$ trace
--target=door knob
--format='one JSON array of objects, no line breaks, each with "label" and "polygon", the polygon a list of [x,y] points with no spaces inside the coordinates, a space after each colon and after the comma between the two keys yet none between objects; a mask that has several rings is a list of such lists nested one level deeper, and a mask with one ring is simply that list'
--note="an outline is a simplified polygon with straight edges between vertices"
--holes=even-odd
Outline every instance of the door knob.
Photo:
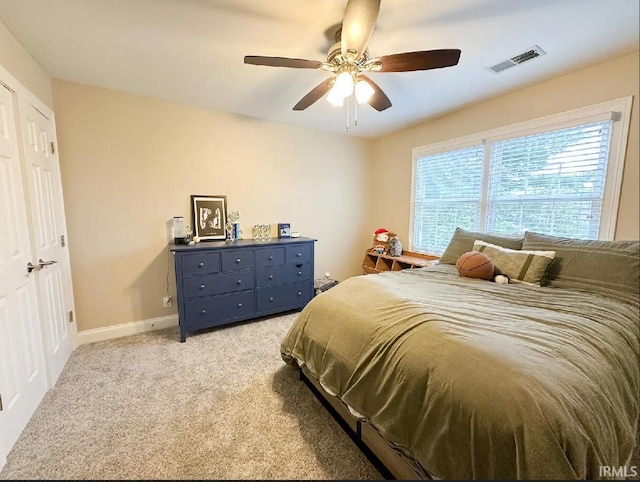
[{"label": "door knob", "polygon": [[42,266],[36,265],[34,265],[30,262],[28,262],[27,265],[27,272],[30,273],[35,270],[36,271],[40,271],[42,268]]},{"label": "door knob", "polygon": [[44,261],[40,258],[38,261],[38,264],[41,270],[44,266],[52,265],[58,262],[54,260],[48,261]]}]

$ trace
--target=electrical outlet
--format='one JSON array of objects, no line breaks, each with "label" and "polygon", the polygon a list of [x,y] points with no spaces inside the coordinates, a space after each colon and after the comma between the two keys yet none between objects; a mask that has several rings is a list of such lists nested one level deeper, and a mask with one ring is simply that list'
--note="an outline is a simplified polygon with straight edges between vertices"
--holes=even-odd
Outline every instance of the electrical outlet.
[{"label": "electrical outlet", "polygon": [[166,307],[171,307],[172,305],[172,299],[170,296],[167,296],[163,297],[163,306]]}]

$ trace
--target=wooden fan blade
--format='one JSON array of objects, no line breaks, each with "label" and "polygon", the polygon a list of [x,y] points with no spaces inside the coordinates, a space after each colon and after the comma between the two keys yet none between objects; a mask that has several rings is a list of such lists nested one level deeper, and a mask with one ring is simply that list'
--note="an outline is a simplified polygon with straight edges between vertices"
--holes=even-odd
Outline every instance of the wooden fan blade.
[{"label": "wooden fan blade", "polygon": [[341,53],[344,58],[356,61],[360,59],[364,53],[367,47],[375,26],[378,17],[380,6],[380,0],[348,0],[342,25],[341,40]]},{"label": "wooden fan blade", "polygon": [[360,74],[360,78],[370,84],[373,89],[374,89],[374,93],[371,97],[367,102],[370,105],[375,109],[379,111],[383,111],[392,106],[392,104],[390,100],[377,84],[368,77],[364,75]]},{"label": "wooden fan blade", "polygon": [[335,79],[332,77],[326,80],[318,85],[303,97],[292,109],[298,111],[305,109],[317,101],[331,89],[334,83]]},{"label": "wooden fan blade", "polygon": [[382,66],[379,72],[400,72],[426,70],[448,67],[456,65],[459,61],[461,51],[458,49],[444,49],[440,50],[434,50],[410,52],[389,55],[380,57],[377,60],[381,61]]},{"label": "wooden fan blade", "polygon": [[320,68],[323,62],[312,60],[292,58],[276,57],[254,56],[244,56],[244,63],[247,64],[269,66],[279,67],[300,68],[315,69]]}]

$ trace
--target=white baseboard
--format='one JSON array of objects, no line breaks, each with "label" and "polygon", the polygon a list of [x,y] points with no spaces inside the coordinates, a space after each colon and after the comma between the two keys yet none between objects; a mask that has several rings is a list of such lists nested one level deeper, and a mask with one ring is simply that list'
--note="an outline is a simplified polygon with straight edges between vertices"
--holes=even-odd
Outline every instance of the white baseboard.
[{"label": "white baseboard", "polygon": [[77,331],[77,346],[81,345],[126,336],[172,327],[178,325],[178,314],[166,316],[106,327],[88,330]]}]

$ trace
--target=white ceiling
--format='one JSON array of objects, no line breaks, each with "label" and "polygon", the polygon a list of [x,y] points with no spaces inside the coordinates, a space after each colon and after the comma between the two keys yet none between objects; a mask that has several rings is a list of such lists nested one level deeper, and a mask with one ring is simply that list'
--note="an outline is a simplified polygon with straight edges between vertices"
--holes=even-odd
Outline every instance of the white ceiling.
[{"label": "white ceiling", "polygon": [[[341,22],[347,0],[0,0],[0,19],[51,77],[217,110],[338,132],[345,133],[345,110],[331,106],[323,98],[304,111],[293,112],[292,107],[306,93],[329,76],[326,71],[244,65],[244,55],[277,56],[325,60],[330,44],[324,31]],[[639,49],[639,1],[631,0],[382,0],[379,18],[368,48],[372,57],[409,51],[454,48],[462,49],[460,63],[455,67],[419,72],[369,74],[392,100],[393,107],[379,113],[366,104],[358,110],[359,126],[351,128],[348,135],[374,137],[503,92]],[[537,44],[548,54],[499,74],[493,74],[484,68],[520,53]]]}]

